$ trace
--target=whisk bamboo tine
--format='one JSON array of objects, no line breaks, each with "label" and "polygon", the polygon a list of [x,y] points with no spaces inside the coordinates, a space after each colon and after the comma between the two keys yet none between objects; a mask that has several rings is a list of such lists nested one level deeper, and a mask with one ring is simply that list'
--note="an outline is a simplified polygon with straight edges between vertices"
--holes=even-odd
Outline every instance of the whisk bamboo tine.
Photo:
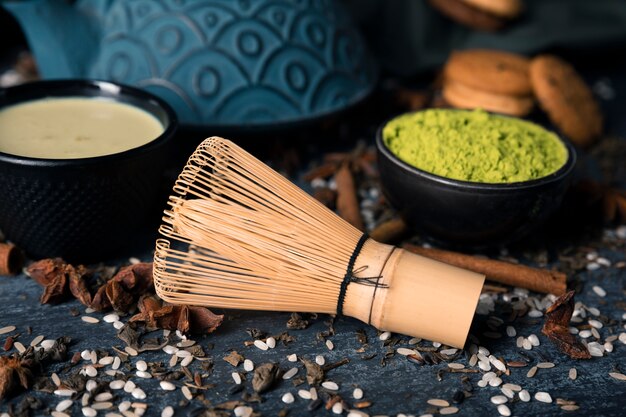
[{"label": "whisk bamboo tine", "polygon": [[177,179],[159,230],[162,236],[156,241],[154,278],[157,294],[169,302],[228,308],[330,313],[343,313],[384,329],[435,340],[460,348],[464,344],[484,278],[476,274],[424,258],[371,240],[288,180],[229,141],[213,136],[200,144]]}]

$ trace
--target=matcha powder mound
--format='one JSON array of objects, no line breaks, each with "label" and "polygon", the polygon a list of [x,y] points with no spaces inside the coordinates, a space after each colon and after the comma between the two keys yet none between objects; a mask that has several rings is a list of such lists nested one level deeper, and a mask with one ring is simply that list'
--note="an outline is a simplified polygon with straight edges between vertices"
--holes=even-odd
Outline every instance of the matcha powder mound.
[{"label": "matcha powder mound", "polygon": [[468,111],[434,109],[400,116],[389,122],[383,129],[384,144],[401,160],[419,169],[444,177],[465,181],[485,183],[513,183],[541,178],[555,172],[565,164],[568,153],[566,148],[556,135],[535,124],[518,119],[493,115],[480,110]]}]

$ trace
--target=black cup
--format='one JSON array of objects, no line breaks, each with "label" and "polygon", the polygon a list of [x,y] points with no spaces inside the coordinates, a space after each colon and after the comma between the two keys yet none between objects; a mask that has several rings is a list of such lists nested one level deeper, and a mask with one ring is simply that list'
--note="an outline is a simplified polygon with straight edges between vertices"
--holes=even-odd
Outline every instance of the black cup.
[{"label": "black cup", "polygon": [[0,108],[28,101],[49,97],[101,97],[132,105],[150,113],[162,123],[165,129],[161,135],[145,145],[115,154],[77,159],[46,159],[17,156],[0,152],[0,228],[8,239],[14,242],[33,258],[54,257],[59,256],[73,262],[91,262],[104,260],[122,254],[137,244],[164,204],[160,197],[164,169],[167,161],[168,149],[177,129],[177,120],[174,112],[166,103],[151,94],[138,89],[108,82],[89,80],[58,80],[36,82],[0,90]]},{"label": "black cup", "polygon": [[494,247],[518,240],[535,230],[560,206],[576,162],[576,153],[571,144],[563,140],[568,152],[568,158],[564,166],[554,173],[542,178],[518,183],[500,184],[476,183],[445,178],[416,168],[399,159],[388,149],[383,140],[384,123],[377,132],[376,142],[382,191],[388,200],[401,214],[409,226],[428,239],[441,245],[477,249]]}]

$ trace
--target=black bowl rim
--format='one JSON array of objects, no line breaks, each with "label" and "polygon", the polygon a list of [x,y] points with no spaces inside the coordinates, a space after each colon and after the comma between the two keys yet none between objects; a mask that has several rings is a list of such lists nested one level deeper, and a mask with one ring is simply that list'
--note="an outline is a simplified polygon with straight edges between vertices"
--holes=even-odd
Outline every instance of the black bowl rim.
[{"label": "black bowl rim", "polygon": [[[560,181],[572,173],[577,161],[577,155],[574,146],[567,140],[557,133],[542,126],[541,127],[556,135],[568,152],[568,158],[561,168],[549,175],[539,178],[531,180],[511,183],[485,183],[466,181],[443,177],[417,168],[399,159],[385,144],[383,138],[383,130],[386,125],[394,119],[404,115],[413,114],[425,111],[430,109],[402,113],[389,118],[383,122],[377,130],[376,135],[376,144],[379,151],[381,153],[395,165],[415,176],[422,177],[444,186],[460,189],[471,190],[515,191],[537,187]],[[514,117],[487,112],[503,117]],[[452,111],[458,111],[455,109],[446,109]]]},{"label": "black bowl rim", "polygon": [[[131,96],[140,100],[154,103],[164,111],[168,118],[168,124],[160,135],[143,145],[120,152],[92,157],[64,159],[29,157],[0,152],[0,162],[15,164],[24,166],[43,167],[77,167],[95,164],[108,163],[136,157],[163,145],[173,138],[178,126],[178,119],[173,109],[163,100],[149,92],[120,83],[94,79],[75,79],[38,80],[10,87],[0,90],[0,99],[10,92],[17,92],[41,89],[40,99],[50,97],[50,92],[61,92],[65,88],[77,88],[96,89],[106,91],[115,91],[116,95],[125,96]],[[71,94],[72,97],[80,97],[82,94]],[[30,101],[35,99],[28,99],[23,102]]]}]

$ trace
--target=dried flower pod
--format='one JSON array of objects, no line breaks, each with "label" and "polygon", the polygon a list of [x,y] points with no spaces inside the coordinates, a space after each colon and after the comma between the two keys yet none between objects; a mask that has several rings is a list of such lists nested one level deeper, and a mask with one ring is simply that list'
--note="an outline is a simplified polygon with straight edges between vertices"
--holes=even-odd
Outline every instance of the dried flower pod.
[{"label": "dried flower pod", "polygon": [[216,315],[206,308],[200,307],[181,305],[162,305],[162,302],[154,296],[144,296],[139,300],[138,305],[140,312],[130,319],[131,322],[144,322],[148,328],[154,329],[158,328],[162,329],[179,330],[183,333],[191,332],[194,333],[211,333],[223,322],[223,315]]},{"label": "dried flower pod", "polygon": [[66,265],[66,272],[69,278],[69,287],[70,291],[74,297],[78,299],[82,304],[86,306],[90,306],[92,302],[92,297],[87,287],[85,279],[88,273],[87,269],[82,265],[75,268],[70,265]]},{"label": "dried flower pod", "polygon": [[586,347],[569,332],[569,322],[572,316],[574,309],[574,291],[570,291],[558,298],[546,311],[546,320],[542,332],[555,343],[560,350],[569,356],[574,359],[590,359],[591,356]]}]

